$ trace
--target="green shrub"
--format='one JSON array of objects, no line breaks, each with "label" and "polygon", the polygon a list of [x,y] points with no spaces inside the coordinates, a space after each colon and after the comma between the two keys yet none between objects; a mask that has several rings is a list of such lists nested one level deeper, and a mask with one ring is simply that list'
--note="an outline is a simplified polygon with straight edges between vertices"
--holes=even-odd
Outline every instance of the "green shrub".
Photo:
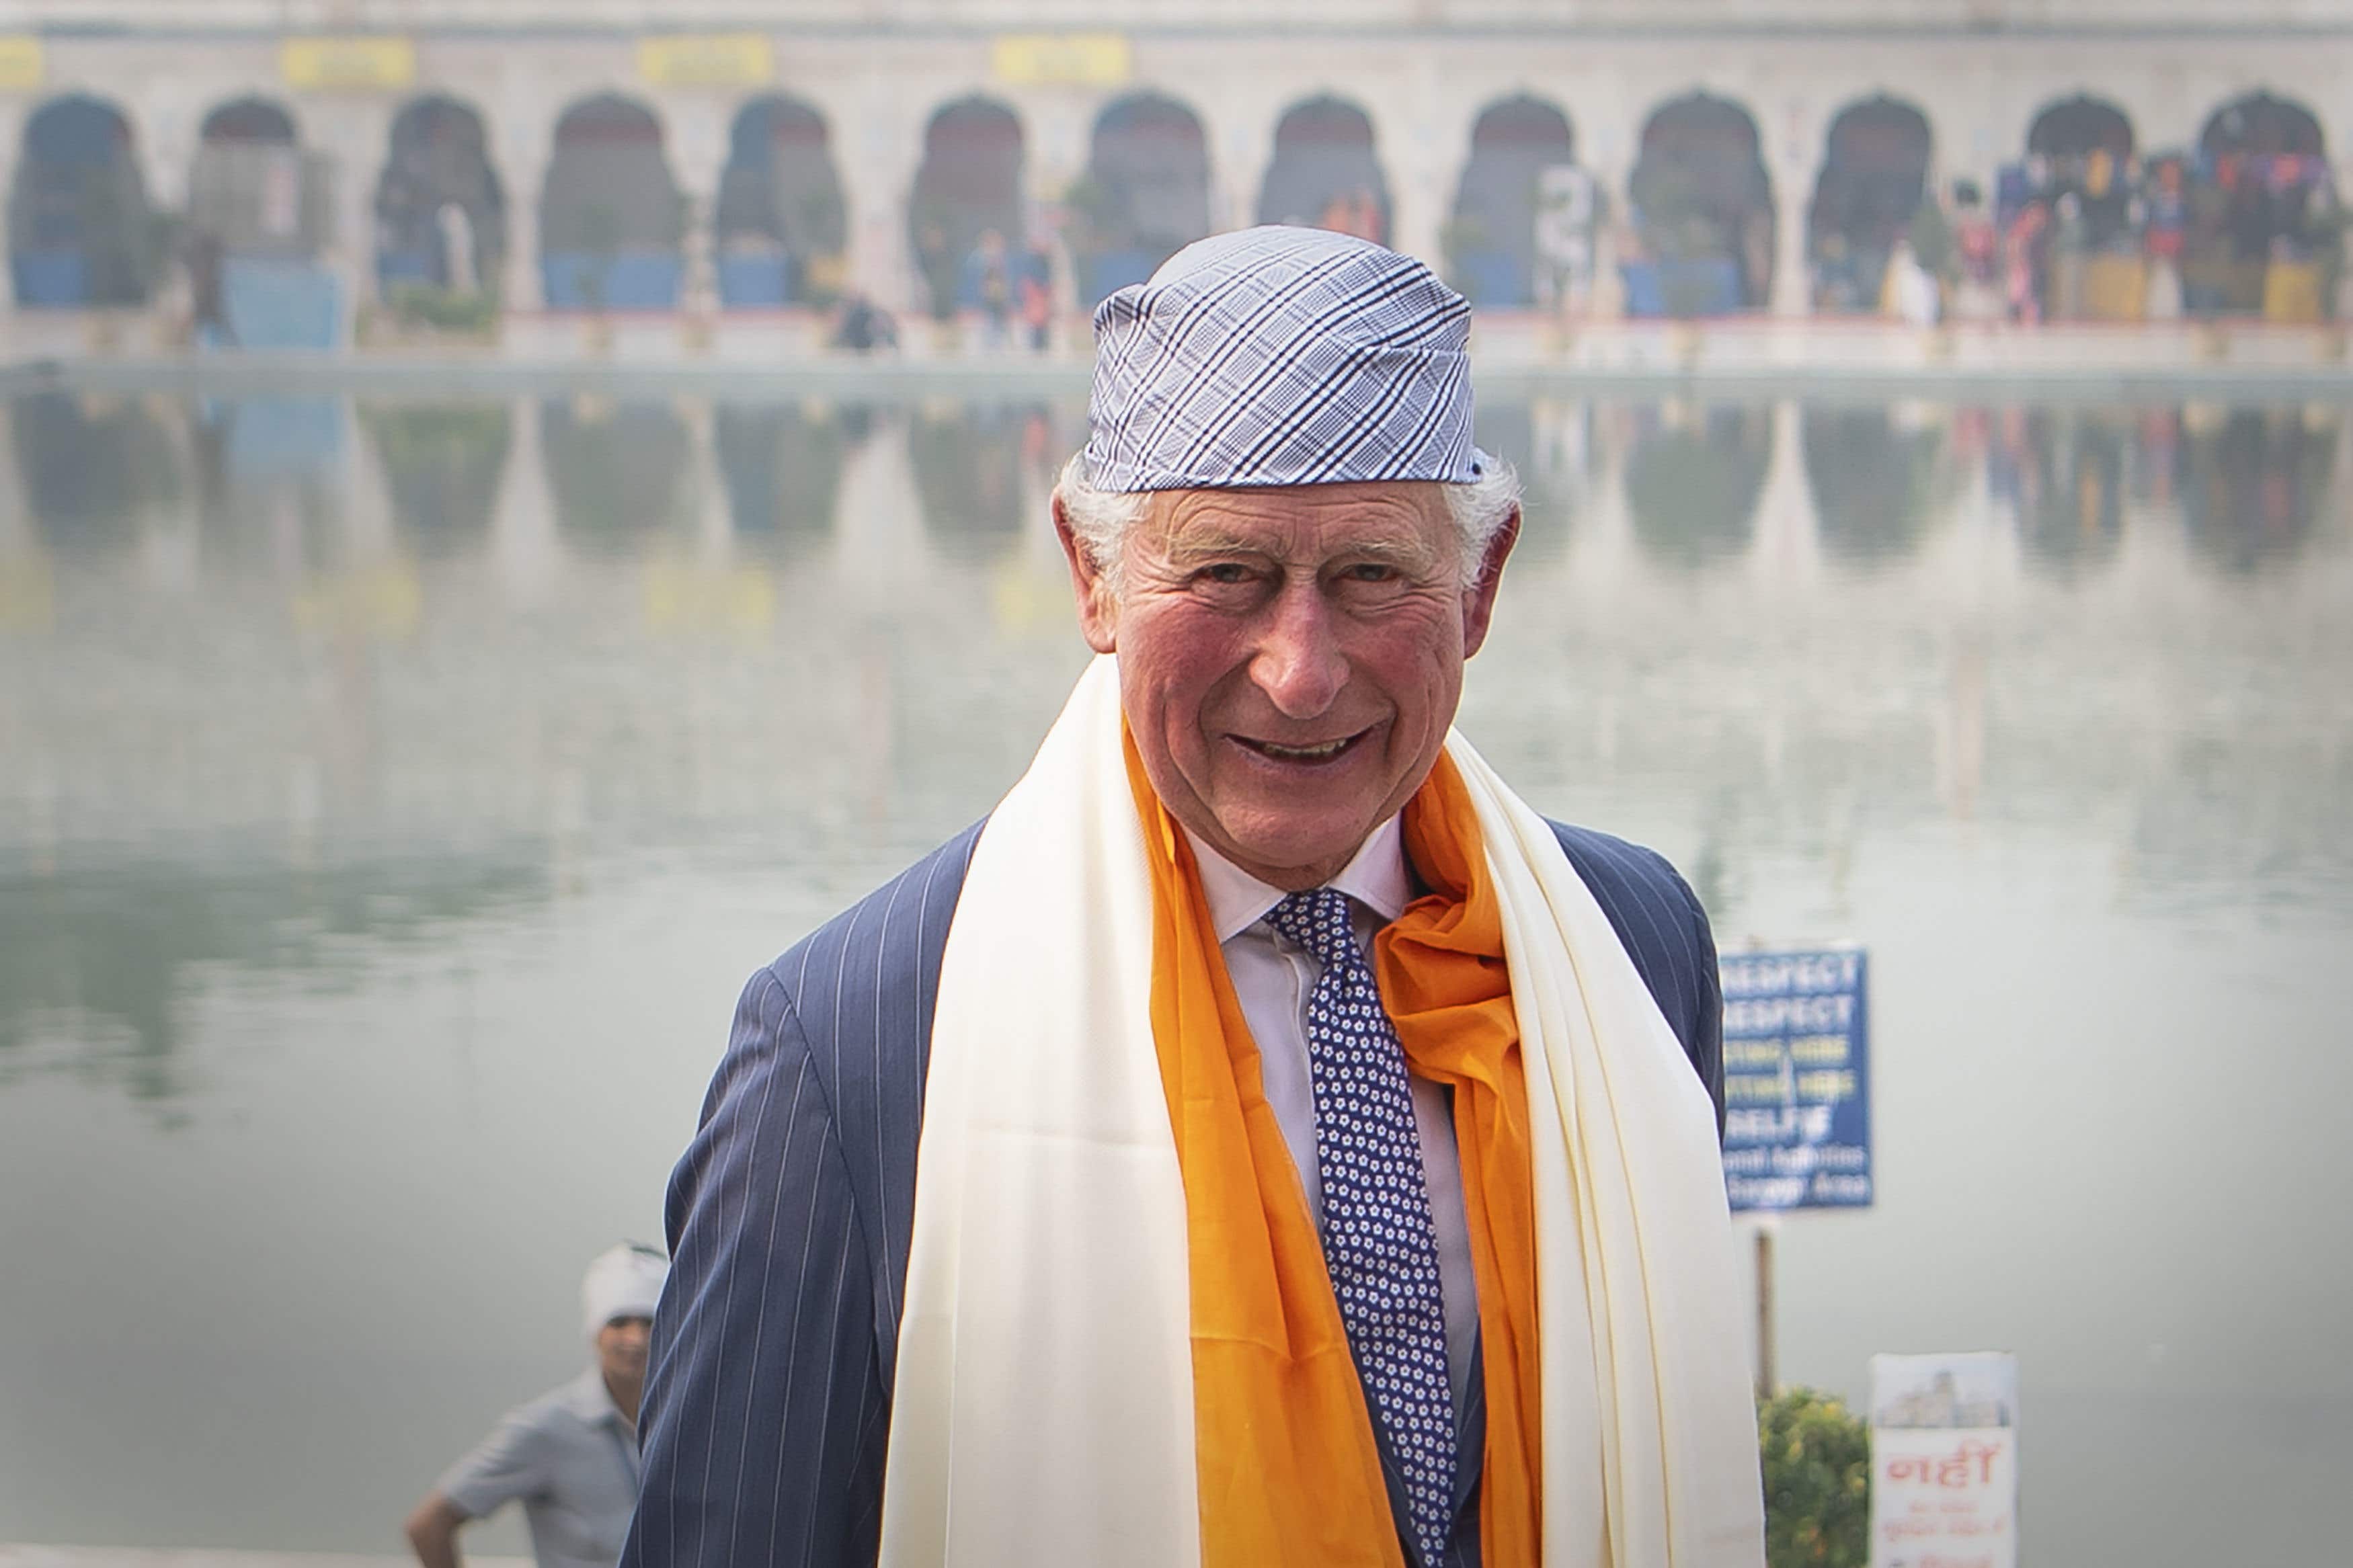
[{"label": "green shrub", "polygon": [[487,336],[495,332],[500,312],[499,298],[492,291],[460,292],[428,284],[401,281],[385,289],[385,303],[404,323],[456,332]]},{"label": "green shrub", "polygon": [[1867,1425],[1835,1397],[1805,1388],[1792,1388],[1758,1405],[1759,1439],[1767,1521],[1767,1568],[1863,1568],[1869,1558],[1870,1438]]}]

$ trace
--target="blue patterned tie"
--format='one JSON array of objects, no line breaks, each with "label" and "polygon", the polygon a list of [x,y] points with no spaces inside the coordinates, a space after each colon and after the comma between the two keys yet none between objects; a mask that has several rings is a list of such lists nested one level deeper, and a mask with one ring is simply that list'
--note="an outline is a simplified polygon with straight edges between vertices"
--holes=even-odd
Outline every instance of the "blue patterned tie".
[{"label": "blue patterned tie", "polygon": [[1324,1213],[1323,1241],[1327,1266],[1360,1377],[1402,1473],[1413,1534],[1424,1563],[1441,1562],[1452,1522],[1456,1445],[1438,1250],[1403,1051],[1353,930],[1348,895],[1326,888],[1289,895],[1265,917],[1269,926],[1315,957],[1322,968],[1310,996],[1306,1023]]}]

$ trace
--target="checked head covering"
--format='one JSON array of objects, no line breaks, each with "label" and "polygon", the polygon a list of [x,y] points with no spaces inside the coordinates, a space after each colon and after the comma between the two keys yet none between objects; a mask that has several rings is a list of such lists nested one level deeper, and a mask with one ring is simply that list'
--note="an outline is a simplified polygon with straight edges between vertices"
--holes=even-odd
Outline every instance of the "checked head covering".
[{"label": "checked head covering", "polygon": [[1472,401],[1467,354],[1469,305],[1421,262],[1362,239],[1322,230],[1270,225],[1210,237],[1179,250],[1146,281],[1112,293],[1096,310],[1097,353],[1084,466],[1093,487],[1115,492],[1398,479],[1470,483],[1483,467],[1472,440]]}]

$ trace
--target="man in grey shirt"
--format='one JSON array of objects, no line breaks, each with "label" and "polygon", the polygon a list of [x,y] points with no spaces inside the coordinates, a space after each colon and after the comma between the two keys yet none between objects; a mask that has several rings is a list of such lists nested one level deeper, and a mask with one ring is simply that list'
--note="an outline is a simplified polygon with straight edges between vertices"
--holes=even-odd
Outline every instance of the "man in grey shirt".
[{"label": "man in grey shirt", "polygon": [[444,1475],[406,1522],[408,1539],[423,1568],[459,1568],[457,1535],[465,1524],[518,1499],[524,1507],[538,1568],[612,1568],[618,1559],[637,1500],[639,1474],[636,1424],[645,1373],[650,1321],[669,1266],[658,1249],[622,1243],[596,1258],[583,1282],[584,1327],[596,1352],[596,1363],[571,1382],[507,1413],[486,1440]]}]

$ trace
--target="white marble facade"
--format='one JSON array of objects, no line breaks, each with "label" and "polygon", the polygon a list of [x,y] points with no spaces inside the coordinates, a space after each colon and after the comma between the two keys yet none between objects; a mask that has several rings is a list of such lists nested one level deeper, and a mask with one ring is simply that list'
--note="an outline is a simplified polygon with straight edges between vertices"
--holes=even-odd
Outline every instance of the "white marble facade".
[{"label": "white marble facade", "polygon": [[[26,121],[46,100],[83,92],[116,105],[129,121],[153,200],[167,209],[185,202],[199,125],[209,108],[249,93],[280,102],[336,169],[338,250],[364,289],[357,252],[393,115],[417,94],[448,93],[480,113],[508,198],[510,302],[538,303],[534,211],[564,108],[598,91],[625,92],[658,115],[674,178],[709,210],[737,109],[765,91],[797,95],[823,113],[849,205],[851,278],[885,304],[906,310],[915,295],[904,217],[929,115],[944,102],[982,92],[1012,108],[1022,124],[1027,195],[1051,203],[1085,167],[1095,117],[1124,93],[1156,90],[1189,105],[1205,127],[1215,224],[1250,222],[1279,118],[1291,104],[1323,91],[1345,97],[1369,116],[1393,199],[1393,242],[1433,261],[1481,108],[1523,92],[1557,104],[1573,126],[1578,159],[1621,195],[1646,117],[1661,103],[1698,89],[1737,101],[1757,121],[1778,212],[1775,310],[1804,310],[1803,218],[1831,121],[1845,105],[1882,92],[1918,107],[1934,132],[1933,176],[1990,181],[2043,106],[2084,92],[2121,108],[2146,150],[2193,145],[2208,115],[2237,96],[2263,90],[2309,107],[2334,149],[2353,144],[2353,13],[2319,0],[2001,5],[1989,0],[1788,0],[1775,6],[1665,0],[1635,13],[1616,3],[1544,5],[1526,0],[1283,0],[1248,5],[1053,0],[29,0],[0,11],[0,31],[19,19],[39,37],[37,81],[0,82],[0,190],[9,186]],[[280,27],[394,27],[415,45],[414,79],[397,90],[296,91],[282,77]],[[652,26],[753,31],[769,40],[770,80],[704,88],[652,85],[639,76],[638,37]],[[1096,31],[1125,21],[1127,65],[1117,81],[1061,85],[1001,79],[993,47],[1003,31]]]}]

